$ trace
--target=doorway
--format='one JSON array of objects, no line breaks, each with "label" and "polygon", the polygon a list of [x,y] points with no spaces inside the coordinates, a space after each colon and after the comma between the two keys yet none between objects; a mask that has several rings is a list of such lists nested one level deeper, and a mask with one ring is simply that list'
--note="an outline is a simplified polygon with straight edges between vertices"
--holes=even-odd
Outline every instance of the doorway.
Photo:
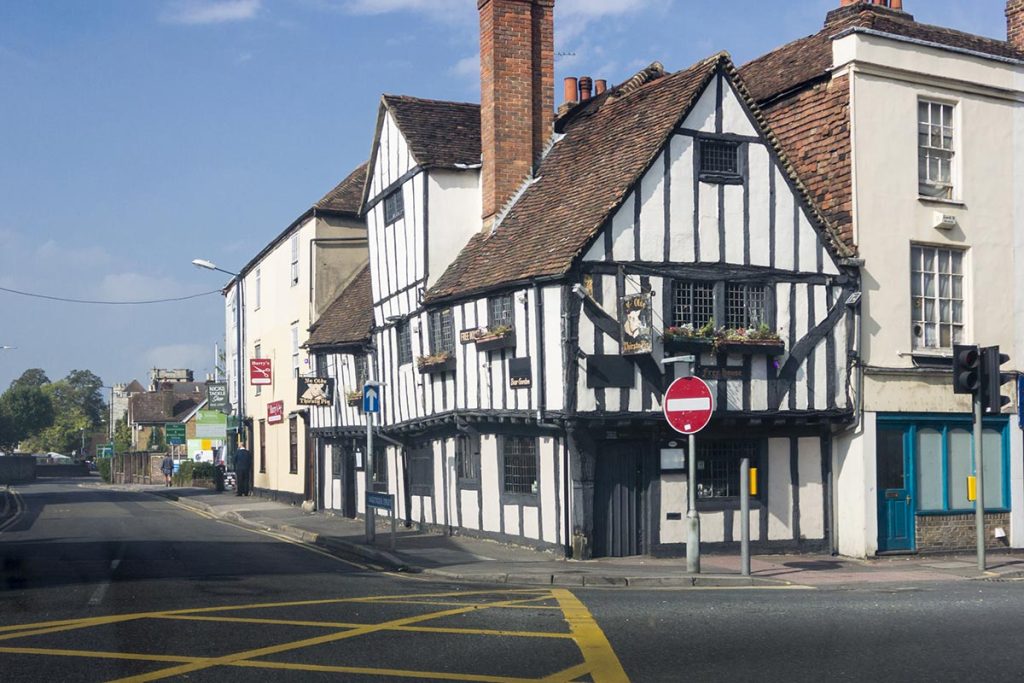
[{"label": "doorway", "polygon": [[902,429],[880,428],[877,433],[876,452],[878,502],[878,551],[884,552],[912,551],[915,547],[914,514],[911,481],[910,449],[906,441],[911,437]]},{"label": "doorway", "polygon": [[645,554],[645,493],[650,475],[649,468],[646,464],[647,443],[638,441],[610,441],[598,446],[595,469],[593,544],[593,556],[598,557],[604,556],[619,557]]}]

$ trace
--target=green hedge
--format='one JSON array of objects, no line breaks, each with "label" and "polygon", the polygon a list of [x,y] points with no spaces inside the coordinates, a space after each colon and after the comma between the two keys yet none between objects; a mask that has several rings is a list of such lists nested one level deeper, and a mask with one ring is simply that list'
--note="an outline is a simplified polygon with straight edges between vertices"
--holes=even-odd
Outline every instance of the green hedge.
[{"label": "green hedge", "polygon": [[107,457],[103,457],[98,459],[97,460],[97,465],[98,471],[103,481],[107,483],[111,483],[111,459]]},{"label": "green hedge", "polygon": [[214,481],[215,477],[215,466],[211,463],[197,463],[189,460],[185,460],[180,463],[178,471],[173,476],[172,481],[175,486],[191,486],[194,480],[203,480]]}]

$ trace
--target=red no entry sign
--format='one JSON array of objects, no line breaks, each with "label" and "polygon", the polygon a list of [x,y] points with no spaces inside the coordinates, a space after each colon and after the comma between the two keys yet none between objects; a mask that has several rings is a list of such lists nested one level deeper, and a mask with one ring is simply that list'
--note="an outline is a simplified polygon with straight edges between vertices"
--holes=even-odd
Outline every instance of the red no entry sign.
[{"label": "red no entry sign", "polygon": [[677,378],[670,386],[664,395],[663,410],[664,414],[670,426],[675,430],[684,434],[694,434],[700,431],[709,423],[713,410],[713,401],[710,389],[704,381],[696,377]]}]

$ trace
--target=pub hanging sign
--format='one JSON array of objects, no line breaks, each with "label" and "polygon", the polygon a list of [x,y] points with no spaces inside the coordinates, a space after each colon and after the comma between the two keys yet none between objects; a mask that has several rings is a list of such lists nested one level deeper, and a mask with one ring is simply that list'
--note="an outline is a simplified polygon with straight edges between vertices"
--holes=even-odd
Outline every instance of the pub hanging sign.
[{"label": "pub hanging sign", "polygon": [[620,301],[621,321],[621,355],[635,355],[651,353],[653,346],[652,296],[650,292],[645,292],[622,297]]}]

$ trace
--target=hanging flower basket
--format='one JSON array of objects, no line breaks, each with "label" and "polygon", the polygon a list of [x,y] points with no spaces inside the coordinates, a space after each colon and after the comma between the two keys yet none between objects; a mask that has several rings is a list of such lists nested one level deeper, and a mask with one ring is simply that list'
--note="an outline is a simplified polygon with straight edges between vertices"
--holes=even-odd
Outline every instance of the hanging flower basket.
[{"label": "hanging flower basket", "polygon": [[348,406],[355,407],[362,405],[362,391],[358,390],[357,391],[347,392],[346,395],[346,402]]},{"label": "hanging flower basket", "polygon": [[441,353],[425,356],[421,356],[417,358],[417,365],[418,369],[421,374],[436,374],[455,371],[456,361],[454,356],[446,351]]}]

